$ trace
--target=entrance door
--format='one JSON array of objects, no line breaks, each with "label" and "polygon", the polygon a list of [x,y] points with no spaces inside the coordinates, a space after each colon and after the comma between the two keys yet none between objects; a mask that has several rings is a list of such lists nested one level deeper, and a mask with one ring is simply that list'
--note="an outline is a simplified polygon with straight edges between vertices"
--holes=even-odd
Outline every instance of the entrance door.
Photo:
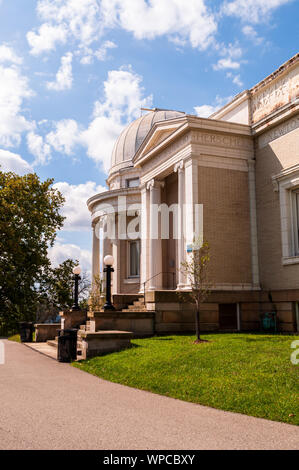
[{"label": "entrance door", "polygon": [[232,303],[234,304],[219,304],[219,325],[220,329],[225,330],[237,330],[238,327],[237,322],[237,304]]}]

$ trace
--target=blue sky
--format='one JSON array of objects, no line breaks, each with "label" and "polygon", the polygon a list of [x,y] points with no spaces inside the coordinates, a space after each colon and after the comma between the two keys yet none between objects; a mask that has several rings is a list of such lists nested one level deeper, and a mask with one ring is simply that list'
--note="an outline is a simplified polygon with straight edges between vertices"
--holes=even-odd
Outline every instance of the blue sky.
[{"label": "blue sky", "polygon": [[140,115],[140,107],[145,106],[175,109],[206,117],[232,97],[257,83],[297,52],[299,7],[297,0],[146,0],[0,0],[0,163],[3,169],[24,173],[34,170],[42,179],[53,177],[57,186],[67,198],[64,213],[67,217],[64,230],[59,233],[57,242],[50,255],[55,264],[70,256],[78,258],[85,269],[90,269],[90,221],[85,202],[88,197],[104,188],[113,143],[125,125]]}]

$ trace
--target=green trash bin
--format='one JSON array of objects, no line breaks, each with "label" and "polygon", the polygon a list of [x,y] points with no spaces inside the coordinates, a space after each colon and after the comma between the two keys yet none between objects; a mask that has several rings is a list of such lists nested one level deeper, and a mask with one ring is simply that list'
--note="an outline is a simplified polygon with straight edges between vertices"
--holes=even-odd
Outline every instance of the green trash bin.
[{"label": "green trash bin", "polygon": [[272,331],[276,332],[277,330],[277,313],[274,311],[270,312],[266,312],[262,315],[261,320],[262,331]]}]

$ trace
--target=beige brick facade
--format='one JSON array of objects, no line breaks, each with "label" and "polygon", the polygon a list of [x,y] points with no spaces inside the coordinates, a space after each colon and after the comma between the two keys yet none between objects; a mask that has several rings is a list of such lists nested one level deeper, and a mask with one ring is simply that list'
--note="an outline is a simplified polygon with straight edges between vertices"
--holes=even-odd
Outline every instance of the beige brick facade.
[{"label": "beige brick facade", "polygon": [[[191,331],[194,323],[192,305],[179,300],[176,291],[188,291],[190,284],[179,271],[198,228],[197,222],[202,216],[204,238],[208,241],[211,249],[209,275],[213,288],[208,302],[202,306],[202,329],[215,330],[220,328],[226,308],[237,317],[232,329],[251,330],[260,329],[260,316],[267,311],[276,311],[282,331],[299,331],[299,242],[296,231],[299,227],[294,211],[293,192],[299,190],[299,54],[251,89],[244,91],[208,119],[201,118],[174,111],[154,110],[133,122],[120,136],[113,152],[112,165],[108,179],[109,191],[92,197],[88,202],[94,226],[108,216],[105,204],[109,203],[117,213],[117,197],[126,195],[128,203],[141,203],[139,211],[141,233],[140,278],[129,279],[128,240],[112,240],[112,245],[104,244],[104,255],[110,246],[114,257],[113,293],[120,295],[143,295],[145,286],[147,310],[155,312],[154,323],[157,332]],[[163,216],[159,214],[156,237],[153,206],[176,204],[181,212],[177,218],[169,216],[169,238],[162,237]],[[94,275],[99,268],[97,243],[94,237]],[[138,184],[130,189],[129,180],[138,178]],[[178,239],[173,238],[177,229],[184,234]]]}]

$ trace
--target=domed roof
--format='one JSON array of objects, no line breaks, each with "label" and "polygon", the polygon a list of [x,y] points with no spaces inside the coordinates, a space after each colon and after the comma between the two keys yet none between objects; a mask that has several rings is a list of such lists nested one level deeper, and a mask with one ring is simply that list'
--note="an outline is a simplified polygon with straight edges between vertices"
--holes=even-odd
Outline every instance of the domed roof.
[{"label": "domed roof", "polygon": [[172,119],[183,116],[185,113],[177,111],[167,110],[154,110],[137,119],[127,126],[120,135],[116,142],[112,153],[110,174],[124,168],[128,168],[132,166],[132,159],[150,130],[156,122]]}]

